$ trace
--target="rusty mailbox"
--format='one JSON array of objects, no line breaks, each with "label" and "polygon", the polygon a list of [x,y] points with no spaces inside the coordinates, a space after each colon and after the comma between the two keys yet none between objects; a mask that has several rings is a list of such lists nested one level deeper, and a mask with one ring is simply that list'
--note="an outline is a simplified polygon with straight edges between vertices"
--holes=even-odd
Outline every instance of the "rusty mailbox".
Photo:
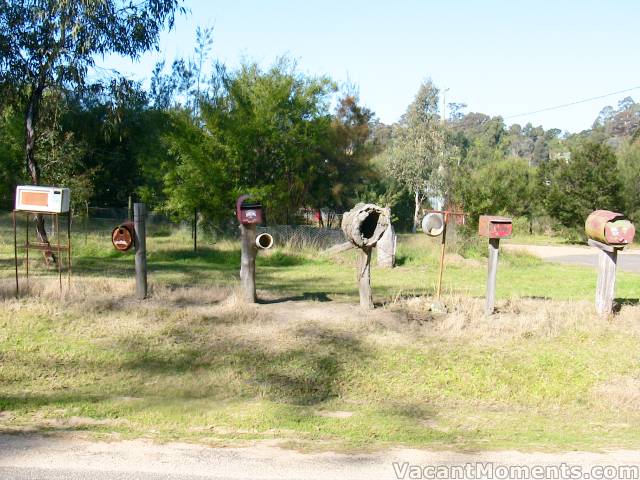
[{"label": "rusty mailbox", "polygon": [[240,223],[245,225],[262,224],[265,216],[262,204],[257,202],[253,202],[249,203],[245,201],[251,197],[248,195],[242,195],[237,199],[236,206],[236,212],[237,218]]},{"label": "rusty mailbox", "polygon": [[112,243],[117,250],[122,251],[128,251],[135,243],[135,234],[134,223],[130,221],[121,224],[116,227],[112,230]]},{"label": "rusty mailbox", "polygon": [[492,239],[497,239],[508,238],[511,236],[513,227],[512,223],[512,219],[508,217],[499,216],[481,215],[479,221],[479,235],[485,237]]},{"label": "rusty mailbox", "polygon": [[602,243],[606,245],[627,245],[633,242],[635,234],[635,227],[623,214],[604,210],[596,210],[589,215],[585,223],[585,229],[587,236],[591,239]]}]

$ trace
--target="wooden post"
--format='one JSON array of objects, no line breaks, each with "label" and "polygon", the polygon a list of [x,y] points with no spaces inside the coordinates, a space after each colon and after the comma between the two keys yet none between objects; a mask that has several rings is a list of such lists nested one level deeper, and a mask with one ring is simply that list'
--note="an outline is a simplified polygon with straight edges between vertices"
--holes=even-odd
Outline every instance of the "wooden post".
[{"label": "wooden post", "polygon": [[588,244],[598,248],[598,272],[595,303],[597,313],[601,315],[608,315],[613,312],[614,302],[618,252],[621,248],[608,245],[589,239]]},{"label": "wooden post", "polygon": [[146,227],[145,223],[146,211],[145,203],[136,203],[133,205],[134,217],[135,243],[135,260],[136,282],[136,294],[138,299],[145,299],[147,296],[147,272],[146,249]]},{"label": "wooden post", "polygon": [[14,251],[15,273],[16,297],[20,296],[19,295],[19,289],[18,268],[18,264],[17,241],[17,229],[16,216],[16,212],[17,211],[13,210],[12,215],[14,235]]},{"label": "wooden post", "polygon": [[498,264],[499,246],[500,238],[489,238],[489,249],[488,270],[486,296],[485,315],[493,315],[495,308],[495,300],[496,280]]},{"label": "wooden post", "polygon": [[193,239],[194,252],[197,252],[197,222],[198,218],[197,213],[197,208],[194,208],[194,212],[193,227],[192,231]]},{"label": "wooden post", "polygon": [[128,220],[132,221],[134,217],[134,213],[132,196],[130,195],[128,198],[128,211],[127,216],[128,214]]},{"label": "wooden post", "polygon": [[360,306],[365,309],[373,309],[374,307],[372,296],[371,283],[371,265],[372,247],[365,247],[359,249],[358,270],[358,280],[359,288]]},{"label": "wooden post", "polygon": [[240,274],[241,286],[243,293],[243,297],[248,303],[256,303],[255,268],[255,262],[257,253],[256,238],[256,225],[251,224],[247,225],[240,224],[241,240],[241,263]]}]

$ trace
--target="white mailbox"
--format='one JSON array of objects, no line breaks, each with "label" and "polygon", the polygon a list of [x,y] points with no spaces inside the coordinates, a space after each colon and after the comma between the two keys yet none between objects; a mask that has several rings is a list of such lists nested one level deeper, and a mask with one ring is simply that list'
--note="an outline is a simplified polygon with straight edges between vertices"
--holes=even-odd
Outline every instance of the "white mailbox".
[{"label": "white mailbox", "polygon": [[54,213],[64,213],[69,211],[70,197],[70,190],[67,188],[36,186],[17,186],[16,190],[15,209],[20,210]]}]

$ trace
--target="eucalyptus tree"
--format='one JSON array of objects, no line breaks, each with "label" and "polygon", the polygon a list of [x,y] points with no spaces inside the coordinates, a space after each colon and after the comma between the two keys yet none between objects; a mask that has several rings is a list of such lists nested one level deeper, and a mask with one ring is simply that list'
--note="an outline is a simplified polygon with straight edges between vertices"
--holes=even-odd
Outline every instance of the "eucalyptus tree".
[{"label": "eucalyptus tree", "polygon": [[387,147],[381,155],[381,162],[388,175],[413,195],[414,202],[413,232],[417,229],[421,205],[430,196],[442,196],[444,187],[442,183],[445,155],[444,133],[438,113],[438,102],[439,90],[430,80],[421,85],[415,97],[400,122],[394,126],[391,139]]},{"label": "eucalyptus tree", "polygon": [[[185,12],[180,0],[141,0],[136,2],[124,0],[0,0],[0,90],[4,97],[12,99],[23,108],[25,135],[24,153],[27,172],[33,184],[40,184],[40,168],[35,155],[38,139],[40,112],[44,97],[51,90],[80,89],[84,86],[88,71],[95,63],[96,57],[111,53],[137,58],[143,53],[158,46],[159,36],[163,28],[173,26],[176,12]],[[48,240],[41,215],[37,222],[39,235],[44,242]]]}]

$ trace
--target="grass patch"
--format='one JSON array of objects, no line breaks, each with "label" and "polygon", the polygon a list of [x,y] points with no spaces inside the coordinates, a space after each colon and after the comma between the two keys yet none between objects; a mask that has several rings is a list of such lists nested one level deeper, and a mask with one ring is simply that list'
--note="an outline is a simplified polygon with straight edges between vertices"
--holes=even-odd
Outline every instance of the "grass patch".
[{"label": "grass patch", "polygon": [[[105,239],[91,236],[77,244],[72,292],[60,300],[53,274],[35,263],[29,294],[15,300],[11,295],[11,247],[5,243],[0,253],[3,276],[0,291],[0,430],[85,431],[93,434],[189,440],[220,445],[255,439],[276,439],[302,448],[359,449],[402,445],[433,448],[485,448],[553,449],[638,447],[640,439],[640,327],[636,324],[640,308],[629,301],[613,321],[593,315],[594,269],[547,264],[517,252],[501,255],[498,282],[498,315],[487,320],[482,313],[486,263],[481,257],[466,258],[455,251],[448,252],[444,281],[448,314],[435,316],[428,311],[437,278],[438,244],[421,235],[401,237],[399,251],[404,264],[394,270],[374,269],[373,282],[378,309],[365,315],[358,310],[353,251],[328,259],[316,251],[283,247],[259,254],[257,279],[263,305],[247,305],[237,300],[234,290],[238,280],[239,253],[234,242],[219,242],[191,252],[186,234],[149,238],[151,299],[140,303],[133,300],[133,256],[114,252]],[[623,272],[618,278],[618,297],[637,298],[640,276]]]}]

